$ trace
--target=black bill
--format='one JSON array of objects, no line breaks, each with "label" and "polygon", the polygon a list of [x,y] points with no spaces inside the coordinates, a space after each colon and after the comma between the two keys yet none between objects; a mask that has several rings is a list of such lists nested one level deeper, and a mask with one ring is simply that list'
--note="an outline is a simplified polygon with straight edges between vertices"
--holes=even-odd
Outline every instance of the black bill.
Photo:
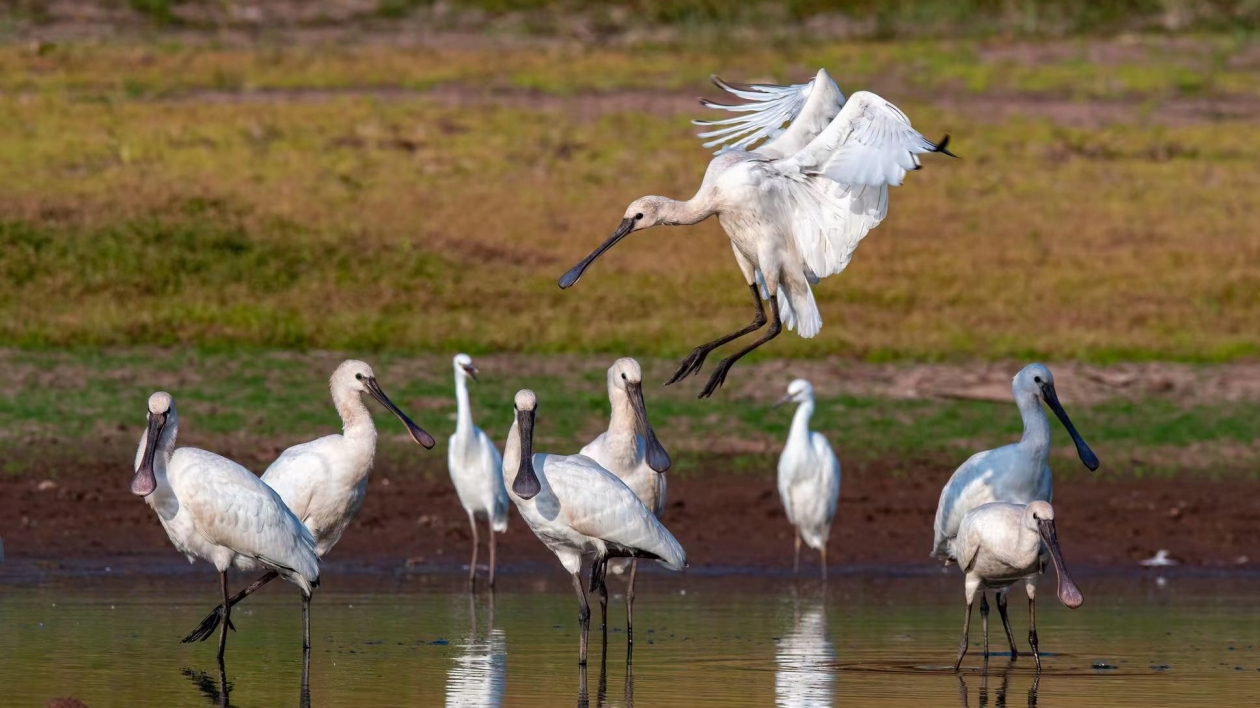
[{"label": "black bill", "polygon": [[625,218],[620,224],[611,237],[594,251],[563,275],[558,281],[560,289],[567,289],[577,282],[583,274],[587,267],[605,252],[615,245],[632,231],[635,223],[635,219]]},{"label": "black bill", "polygon": [[478,371],[476,367],[472,365],[461,365],[462,369],[469,378],[475,382],[478,381],[478,376],[477,378]]},{"label": "black bill", "polygon": [[646,460],[650,468],[659,473],[666,473],[672,465],[670,457],[659,441],[649,421],[643,396],[641,383],[627,381],[625,386],[633,408],[643,431],[646,445]]},{"label": "black bill", "polygon": [[541,486],[532,463],[532,439],[535,414],[533,410],[525,411],[517,410],[516,414],[521,442],[521,457],[517,474],[512,486],[512,491],[522,499],[531,499],[541,491]]},{"label": "black bill", "polygon": [[365,378],[365,384],[370,394],[383,406],[397,417],[404,424],[413,440],[427,449],[433,448],[436,442],[432,436],[417,425],[388,398],[374,378]]},{"label": "black bill", "polygon": [[1053,520],[1038,520],[1038,528],[1043,541],[1049,550],[1055,566],[1058,580],[1058,596],[1061,602],[1070,609],[1075,609],[1083,603],[1083,597],[1079,589],[1070,577],[1060,551],[1055,524]]},{"label": "black bill", "polygon": [[1099,466],[1099,460],[1080,435],[1076,429],[1059,401],[1053,383],[1042,384],[1041,390],[1044,399],[1064,426],[1073,440],[1079,457],[1085,466],[1092,471],[1097,470]]},{"label": "black bill", "polygon": [[142,456],[140,464],[136,471],[130,486],[130,491],[134,494],[140,496],[147,496],[155,491],[156,485],[154,462],[159,441],[167,420],[167,413],[161,413],[157,414],[150,412],[148,416],[148,424],[146,438],[146,446]]}]

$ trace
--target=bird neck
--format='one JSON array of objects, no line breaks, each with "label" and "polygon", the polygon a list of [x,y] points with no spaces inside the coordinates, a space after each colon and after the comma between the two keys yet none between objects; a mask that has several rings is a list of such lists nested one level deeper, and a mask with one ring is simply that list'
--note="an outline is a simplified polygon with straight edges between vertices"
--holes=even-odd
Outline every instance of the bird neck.
[{"label": "bird neck", "polygon": [[1016,398],[1023,422],[1024,430],[1020,444],[1031,449],[1041,457],[1047,457],[1051,438],[1050,424],[1038,397],[1034,395],[1028,394]]},{"label": "bird neck", "polygon": [[361,394],[357,391],[344,387],[337,387],[332,390],[332,396],[335,407],[343,423],[343,434],[346,439],[370,443],[374,446],[377,434],[371,414],[362,400]]},{"label": "bird neck", "polygon": [[794,415],[789,434],[789,439],[807,439],[810,432],[809,427],[809,423],[815,408],[814,400],[811,398],[800,403]]},{"label": "bird neck", "polygon": [[455,437],[462,440],[471,434],[474,425],[471,411],[471,407],[467,385],[467,375],[458,369],[455,373],[455,382],[457,405],[457,421]]},{"label": "bird neck", "polygon": [[609,398],[611,406],[611,412],[607,438],[610,444],[610,452],[622,459],[635,458],[638,453],[638,428],[637,417],[626,391],[609,384]]},{"label": "bird neck", "polygon": [[505,487],[510,490],[519,472],[522,448],[519,425],[514,414],[512,423],[507,437],[502,458],[502,471]]},{"label": "bird neck", "polygon": [[681,201],[662,197],[658,213],[658,223],[662,225],[693,225],[713,215],[716,211],[710,204],[710,200],[706,199],[707,191],[703,189],[689,200]]}]

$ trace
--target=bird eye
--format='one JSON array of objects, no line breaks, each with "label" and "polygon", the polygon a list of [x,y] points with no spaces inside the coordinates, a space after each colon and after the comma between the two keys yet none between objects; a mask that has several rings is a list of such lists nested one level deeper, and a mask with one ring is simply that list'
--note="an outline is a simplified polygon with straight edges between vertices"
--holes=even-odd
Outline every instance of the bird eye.
[{"label": "bird eye", "polygon": [[645,217],[643,213],[637,213],[634,218],[635,221],[641,220]]},{"label": "bird eye", "polygon": [[363,377],[362,373],[356,373],[355,376],[356,379],[362,381]]},{"label": "bird eye", "polygon": [[1035,383],[1039,384],[1043,383],[1041,377],[1037,376],[1034,379]]},{"label": "bird eye", "polygon": [[627,377],[625,373],[623,372],[621,373],[621,377],[623,380],[627,380]]}]

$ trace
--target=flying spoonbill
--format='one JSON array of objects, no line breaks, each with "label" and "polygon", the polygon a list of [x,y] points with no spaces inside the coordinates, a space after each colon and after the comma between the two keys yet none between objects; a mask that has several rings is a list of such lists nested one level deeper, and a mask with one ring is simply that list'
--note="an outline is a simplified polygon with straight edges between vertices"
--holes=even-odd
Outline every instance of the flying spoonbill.
[{"label": "flying spoonbill", "polygon": [[1025,505],[997,502],[980,505],[968,513],[962,521],[956,542],[958,563],[966,575],[965,586],[966,605],[963,632],[955,668],[957,672],[968,648],[971,611],[976,591],[980,591],[985,660],[988,656],[988,605],[984,590],[995,589],[998,608],[1013,657],[1018,656],[1007,613],[1006,596],[1010,586],[1022,579],[1028,596],[1030,618],[1029,639],[1038,671],[1041,667],[1035,621],[1035,582],[1043,567],[1042,558],[1043,548],[1048,549],[1055,565],[1058,578],[1058,597],[1065,606],[1073,610],[1083,604],[1083,596],[1068,574],[1058,543],[1053,508],[1045,501],[1037,500]]},{"label": "flying spoonbill", "polygon": [[468,379],[476,381],[478,372],[469,355],[460,353],[453,360],[458,413],[456,430],[449,440],[448,461],[449,472],[461,504],[468,515],[473,541],[472,555],[469,566],[469,583],[475,586],[477,553],[479,541],[475,516],[480,515],[486,518],[489,538],[489,585],[492,590],[495,584],[496,546],[495,534],[506,531],[509,502],[503,480],[501,455],[491,439],[473,423],[467,384]]},{"label": "flying spoonbill", "polygon": [[504,450],[504,475],[510,496],[524,520],[539,539],[553,552],[570,575],[579,603],[579,621],[580,627],[579,664],[586,665],[590,611],[584,588],[579,576],[583,555],[593,555],[589,588],[600,593],[601,607],[606,616],[607,590],[604,582],[607,561],[611,558],[640,558],[656,560],[673,570],[682,570],[687,565],[684,549],[624,482],[585,455],[564,456],[533,452],[532,444],[537,402],[535,393],[528,389],[517,392],[514,401],[515,415]]},{"label": "flying spoonbill", "polygon": [[[806,339],[817,335],[822,322],[811,288],[823,278],[840,273],[847,266],[860,240],[887,216],[887,187],[900,185],[908,171],[920,169],[919,153],[947,153],[948,135],[937,145],[914,130],[904,112],[875,94],[860,91],[847,99],[824,69],[807,83],[793,86],[732,85],[713,77],[717,86],[749,102],[732,106],[702,100],[703,105],[741,114],[723,121],[696,121],[720,128],[700,135],[713,138],[705,147],[727,144],[710,162],[698,192],[686,202],[652,195],[633,200],[612,236],[558,280],[562,289],[572,286],[598,257],[628,235],[658,225],[692,225],[716,215],[731,244],[754,301],[754,319],[748,326],[694,348],[668,383],[698,372],[710,351],[769,325],[765,334],[718,363],[699,397],[708,397],[721,386],[734,362],[777,336],[784,325]],[[769,300],[771,313],[768,321],[762,299]],[[749,147],[763,139],[767,141],[750,151]]]},{"label": "flying spoonbill", "polygon": [[932,556],[945,560],[947,564],[958,557],[953,545],[963,517],[978,506],[991,502],[1026,504],[1035,500],[1052,501],[1053,485],[1048,460],[1050,448],[1050,424],[1041,405],[1042,400],[1052,409],[1073,439],[1080,459],[1091,472],[1099,467],[1099,460],[1077,431],[1059,401],[1051,372],[1042,364],[1032,363],[1021,370],[1013,379],[1012,393],[1023,419],[1024,431],[1022,439],[1017,443],[975,454],[958,468],[942,490],[935,518],[935,535]]},{"label": "flying spoonbill", "polygon": [[[360,396],[366,392],[400,419],[415,442],[426,448],[433,448],[435,440],[418,426],[389,399],[378,384],[372,368],[362,361],[348,360],[337,367],[330,380],[331,397],[343,423],[343,434],[330,435],[287,448],[260,478],[273,489],[314,538],[316,553],[321,559],[333,548],[363,504],[376,446],[377,432],[370,413]],[[213,611],[183,641],[205,641],[231,607],[276,577],[275,571],[266,574]],[[304,597],[304,647],[309,648],[309,597]]]},{"label": "flying spoonbill", "polygon": [[809,430],[809,423],[815,407],[812,385],[804,379],[796,379],[790,383],[787,393],[776,405],[793,402],[798,404],[786,444],[779,460],[778,473],[778,488],[788,520],[795,528],[794,561],[794,573],[799,571],[801,541],[820,552],[823,581],[827,578],[826,546],[835,514],[840,490],[841,474],[840,464],[831,446],[822,434]]},{"label": "flying spoonbill", "polygon": [[319,561],[312,536],[273,489],[240,464],[198,448],[175,448],[179,424],[172,396],[165,392],[156,392],[148,399],[147,428],[140,441],[135,461],[135,474],[130,486],[131,493],[141,496],[154,511],[175,548],[186,555],[191,563],[198,558],[213,564],[219,572],[223,599],[218,655],[222,659],[226,643],[226,630],[231,626],[227,571],[232,566],[245,571],[268,567],[270,574],[282,576],[302,589],[303,606],[308,607],[310,594],[319,581]]},{"label": "flying spoonbill", "polygon": [[[643,396],[641,366],[632,358],[622,358],[613,363],[607,374],[608,393],[611,409],[609,428],[581,450],[580,454],[590,458],[623,481],[659,520],[665,508],[666,486],[665,475],[672,463],[649,421]],[[627,612],[627,641],[632,644],[632,629],[637,559],[629,559],[630,573],[626,594]]]}]

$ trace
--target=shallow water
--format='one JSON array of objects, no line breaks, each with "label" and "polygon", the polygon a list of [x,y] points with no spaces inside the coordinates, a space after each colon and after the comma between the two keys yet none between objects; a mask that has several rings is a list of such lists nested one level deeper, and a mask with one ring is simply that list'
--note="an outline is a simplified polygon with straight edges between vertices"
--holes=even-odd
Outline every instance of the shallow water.
[{"label": "shallow water", "polygon": [[[577,666],[576,603],[566,577],[545,570],[505,574],[492,602],[484,592],[473,599],[455,575],[329,574],[314,603],[308,692],[304,692],[298,595],[290,586],[269,587],[236,608],[222,678],[212,643],[180,645],[178,641],[216,601],[217,579],[201,565],[202,572],[54,574],[0,587],[0,705],[42,706],[52,697],[75,696],[89,706],[415,706],[820,706],[1027,705],[1050,706],[1255,705],[1260,698],[1260,611],[1254,601],[1257,580],[1171,577],[1162,587],[1152,576],[1079,576],[1087,603],[1077,611],[1066,610],[1044,592],[1037,619],[1045,667],[1037,680],[1030,657],[993,656],[982,672],[980,613],[972,621],[972,647],[961,679],[950,670],[961,626],[961,579],[956,575],[851,574],[833,578],[828,586],[785,578],[674,576],[641,572],[632,670],[627,666],[621,579],[614,578],[606,659],[601,662],[597,604],[594,608],[590,665],[584,676]],[[1026,648],[1027,612],[1023,599],[1014,599],[1011,614],[1017,640]],[[996,612],[992,613],[991,639],[994,650],[1006,647]]]}]

